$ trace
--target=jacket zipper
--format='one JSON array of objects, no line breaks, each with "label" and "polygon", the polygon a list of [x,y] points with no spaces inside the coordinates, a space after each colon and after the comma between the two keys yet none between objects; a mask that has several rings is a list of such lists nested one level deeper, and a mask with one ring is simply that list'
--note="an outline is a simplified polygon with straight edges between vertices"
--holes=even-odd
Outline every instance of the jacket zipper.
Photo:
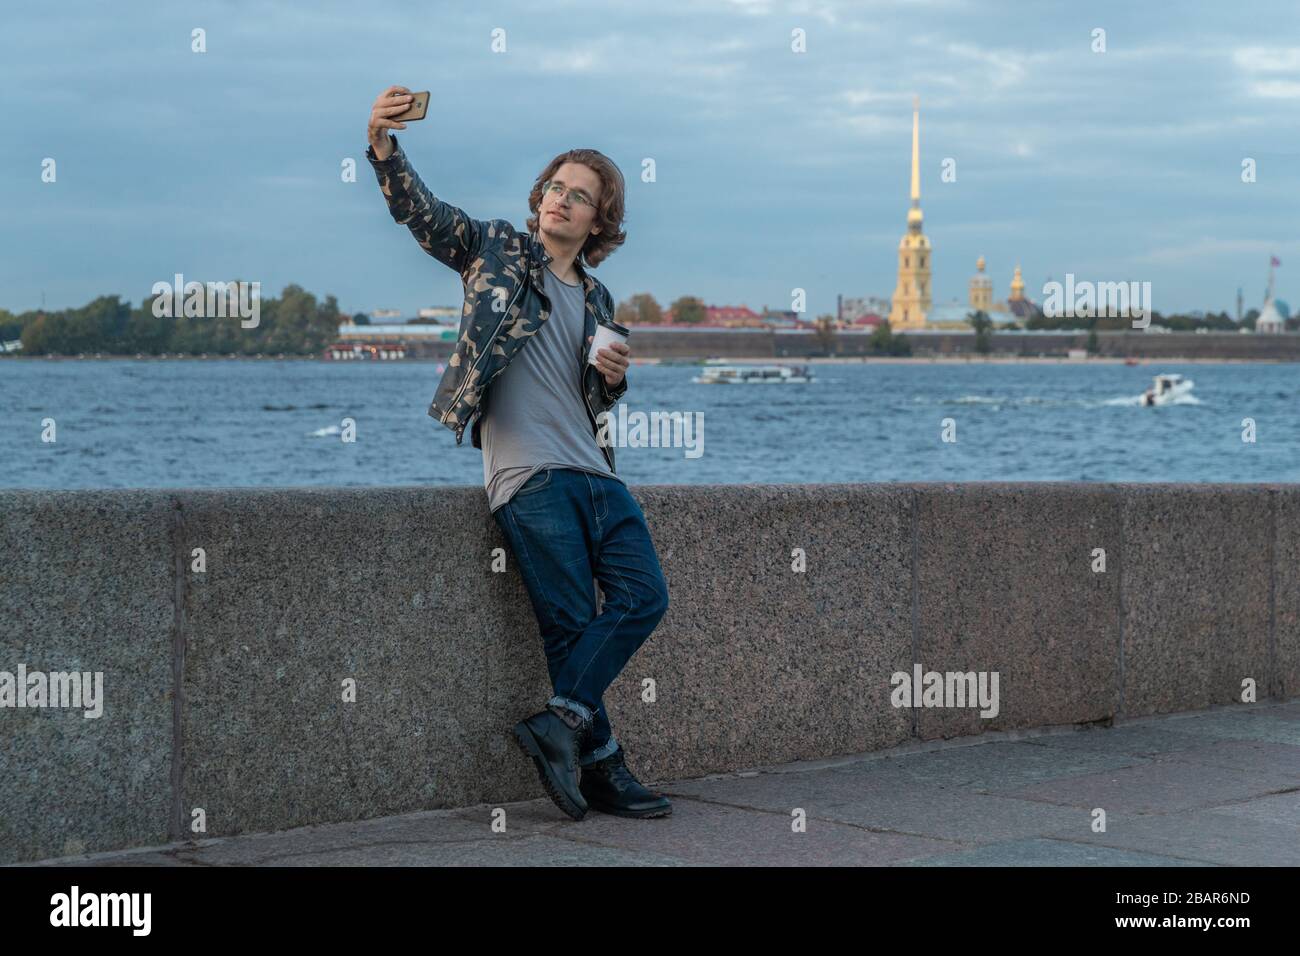
[{"label": "jacket zipper", "polygon": [[[487,348],[482,356],[473,363],[467,371],[463,382],[456,394],[448,404],[448,413],[456,406],[471,380],[473,371],[483,361],[490,356],[496,337],[504,323],[509,316],[510,309],[524,288],[524,276],[521,275],[517,289],[487,344]],[[463,431],[468,422],[462,424],[458,435],[458,444]]]},{"label": "jacket zipper", "polygon": [[[587,348],[585,328],[585,303],[584,306],[584,326],[579,354],[579,383],[581,392],[593,426],[598,434],[599,426],[590,404],[588,392],[585,386],[585,376],[588,365],[587,358]],[[615,471],[611,452],[607,452],[603,445],[601,447],[602,453],[609,463],[611,472]],[[597,374],[604,375],[598,369]]]}]

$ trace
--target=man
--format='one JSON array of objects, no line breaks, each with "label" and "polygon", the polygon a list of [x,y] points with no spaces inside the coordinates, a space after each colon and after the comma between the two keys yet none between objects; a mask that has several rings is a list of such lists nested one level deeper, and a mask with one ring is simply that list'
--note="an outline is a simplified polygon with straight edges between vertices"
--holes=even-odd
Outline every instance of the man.
[{"label": "man", "polygon": [[[571,150],[551,160],[530,191],[527,234],[505,220],[478,221],[428,192],[391,132],[406,125],[389,118],[405,110],[413,99],[407,88],[393,85],[376,99],[370,118],[367,151],[394,220],[407,226],[424,250],[461,274],[465,290],[460,337],[428,412],[461,437],[472,418],[472,445],[483,448],[485,485],[492,514],[510,544],[537,616],[554,693],[543,710],[515,724],[513,734],[521,749],[533,759],[547,793],[571,818],[582,819],[589,807],[621,816],[648,817],[669,815],[671,802],[641,785],[626,767],[623,749],[613,735],[601,696],[667,611],[667,586],[641,510],[614,468],[614,448],[599,442],[600,420],[625,392],[630,349],[620,342],[598,351],[596,367],[586,361],[596,322],[612,322],[613,300],[606,287],[587,272],[623,243],[624,179],[614,163],[594,149]],[[606,599],[596,614],[594,579]]]}]

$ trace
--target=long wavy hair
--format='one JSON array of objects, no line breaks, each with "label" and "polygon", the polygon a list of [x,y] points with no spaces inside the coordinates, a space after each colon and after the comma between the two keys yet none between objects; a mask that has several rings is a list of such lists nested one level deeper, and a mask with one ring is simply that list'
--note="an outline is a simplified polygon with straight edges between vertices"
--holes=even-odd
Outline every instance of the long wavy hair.
[{"label": "long wavy hair", "polygon": [[548,181],[564,163],[569,162],[585,165],[598,175],[601,184],[601,193],[593,224],[601,227],[599,234],[589,235],[579,254],[586,266],[594,268],[626,241],[626,234],[621,228],[625,212],[625,187],[623,175],[615,163],[598,150],[587,148],[576,148],[556,156],[538,176],[529,194],[529,207],[532,214],[526,221],[528,231],[537,232],[539,225],[539,212],[542,196],[542,184]]}]

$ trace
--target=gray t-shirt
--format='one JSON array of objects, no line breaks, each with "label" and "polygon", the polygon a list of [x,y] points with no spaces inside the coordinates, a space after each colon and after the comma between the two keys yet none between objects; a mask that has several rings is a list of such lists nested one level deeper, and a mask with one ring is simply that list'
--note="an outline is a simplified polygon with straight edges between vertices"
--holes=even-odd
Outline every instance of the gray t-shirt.
[{"label": "gray t-shirt", "polygon": [[585,296],[582,284],[567,285],[544,266],[542,287],[552,304],[552,311],[540,330],[531,337],[489,387],[481,427],[485,485],[491,511],[495,512],[536,472],[547,467],[564,467],[597,474],[626,483],[612,471],[597,441],[582,392],[578,354],[585,329]]}]

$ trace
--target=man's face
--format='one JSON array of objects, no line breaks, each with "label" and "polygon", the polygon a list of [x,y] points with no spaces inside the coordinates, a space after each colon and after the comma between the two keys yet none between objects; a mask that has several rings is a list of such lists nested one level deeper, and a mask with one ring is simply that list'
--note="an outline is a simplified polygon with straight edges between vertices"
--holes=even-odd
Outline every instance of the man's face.
[{"label": "man's face", "polygon": [[[566,162],[557,169],[550,179],[552,189],[543,191],[539,212],[539,230],[559,239],[567,241],[584,241],[590,233],[600,231],[592,225],[596,218],[596,204],[600,200],[601,183],[598,175],[586,165]],[[558,184],[566,188],[562,194],[552,190]],[[583,203],[573,192],[579,193],[591,201]]]}]

